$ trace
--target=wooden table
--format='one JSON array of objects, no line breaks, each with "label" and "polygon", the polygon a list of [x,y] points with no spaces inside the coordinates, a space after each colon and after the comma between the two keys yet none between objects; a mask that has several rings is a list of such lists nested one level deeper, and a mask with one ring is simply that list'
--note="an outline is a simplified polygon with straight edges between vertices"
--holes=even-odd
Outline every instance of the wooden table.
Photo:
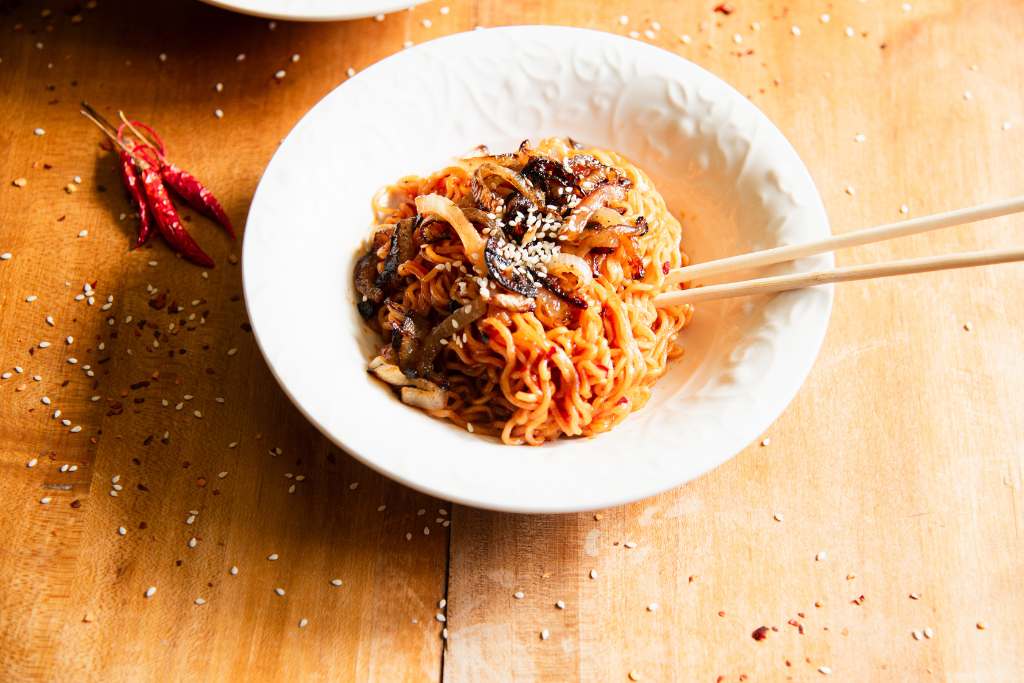
[{"label": "wooden table", "polygon": [[[191,227],[220,265],[206,273],[175,258],[162,243],[129,252],[133,222],[100,135],[76,111],[82,98],[109,112],[122,108],[160,128],[176,157],[214,187],[238,223],[278,142],[305,111],[346,76],[414,42],[472,28],[517,23],[571,24],[636,35],[710,68],[752,98],[791,139],[819,184],[836,231],[911,216],[1020,193],[1024,126],[1024,7],[1020,3],[894,2],[734,2],[734,13],[713,12],[714,4],[641,1],[616,7],[594,2],[452,1],[449,13],[436,2],[384,18],[332,24],[273,24],[181,0],[137,3],[104,0],[97,5],[0,4],[0,250],[13,256],[0,262],[0,367],[13,375],[0,382],[0,672],[3,680],[186,680],[715,681],[816,680],[827,673],[843,681],[1011,681],[1024,672],[1024,502],[1021,492],[1024,457],[1024,268],[1015,265],[842,285],[822,353],[805,387],[766,436],[713,473],[663,496],[595,515],[521,516],[454,507],[383,479],[333,447],[292,408],[260,357],[246,323],[235,244],[198,218]],[[1020,219],[1008,218],[841,253],[845,264],[1021,243]],[[74,300],[87,282],[94,290],[94,304]]]}]

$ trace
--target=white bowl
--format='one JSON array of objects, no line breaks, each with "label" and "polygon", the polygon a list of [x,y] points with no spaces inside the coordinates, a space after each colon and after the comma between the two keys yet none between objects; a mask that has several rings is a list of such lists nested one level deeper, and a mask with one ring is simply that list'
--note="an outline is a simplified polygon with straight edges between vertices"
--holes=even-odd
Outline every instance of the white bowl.
[{"label": "white bowl", "polygon": [[[302,412],[340,447],[384,474],[436,497],[485,508],[523,512],[562,512],[594,509],[637,500],[682,484],[719,465],[760,436],[792,399],[812,366],[827,327],[833,294],[829,287],[701,305],[681,337],[686,356],[671,365],[648,405],[610,432],[588,439],[565,439],[538,448],[505,446],[403,405],[364,369],[375,347],[354,307],[353,260],[371,225],[370,199],[378,188],[408,173],[428,173],[482,142],[497,151],[514,149],[522,139],[565,135],[622,152],[651,175],[673,211],[684,214],[684,243],[694,261],[828,236],[829,226],[819,195],[803,163],[785,138],[759,110],[722,80],[670,52],[622,37],[581,29],[527,26],[484,30],[445,37],[393,55],[336,88],[299,121],[272,159],[253,199],[244,240],[244,284],[249,315],[259,344],[278,381]],[[832,265],[829,255],[776,267],[773,273]]]},{"label": "white bowl", "polygon": [[274,19],[302,21],[324,21],[349,20],[390,13],[420,4],[427,0],[201,0],[207,4],[245,14]]}]

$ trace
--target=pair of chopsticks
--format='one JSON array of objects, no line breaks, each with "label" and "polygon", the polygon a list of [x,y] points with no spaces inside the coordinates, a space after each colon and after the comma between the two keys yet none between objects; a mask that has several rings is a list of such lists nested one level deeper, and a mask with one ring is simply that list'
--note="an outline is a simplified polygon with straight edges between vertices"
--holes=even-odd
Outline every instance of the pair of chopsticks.
[{"label": "pair of chopsticks", "polygon": [[[666,286],[787,261],[848,247],[861,245],[997,217],[1024,211],[1024,195],[979,205],[859,230],[813,242],[772,248],[674,269],[666,277]],[[946,256],[935,256],[901,260],[883,264],[870,264],[791,274],[697,287],[659,294],[654,301],[659,307],[778,292],[825,284],[932,271],[980,266],[1024,260],[1024,247],[969,252]]]}]

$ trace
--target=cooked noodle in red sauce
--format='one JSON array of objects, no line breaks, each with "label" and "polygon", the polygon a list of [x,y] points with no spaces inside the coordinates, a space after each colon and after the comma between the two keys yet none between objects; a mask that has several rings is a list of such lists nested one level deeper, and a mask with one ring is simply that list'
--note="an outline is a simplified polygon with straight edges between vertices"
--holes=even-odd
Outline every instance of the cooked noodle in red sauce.
[{"label": "cooked noodle in red sauce", "polygon": [[683,353],[675,340],[692,315],[692,306],[656,308],[654,302],[670,269],[686,265],[681,226],[644,172],[614,152],[580,146],[570,139],[552,138],[508,154],[489,155],[485,149],[427,177],[409,176],[382,190],[373,200],[376,224],[369,246],[357,260],[354,277],[359,312],[382,339],[381,353],[370,361],[369,371],[394,388],[405,402],[476,433],[499,436],[504,443],[537,445],[565,436],[589,436],[609,430],[645,404],[669,360]]}]

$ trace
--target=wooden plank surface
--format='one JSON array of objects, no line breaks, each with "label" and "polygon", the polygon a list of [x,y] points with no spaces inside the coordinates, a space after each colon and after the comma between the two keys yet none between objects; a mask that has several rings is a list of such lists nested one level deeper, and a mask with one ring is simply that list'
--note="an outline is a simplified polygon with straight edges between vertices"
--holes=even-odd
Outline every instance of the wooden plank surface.
[{"label": "wooden plank surface", "polygon": [[[108,111],[121,107],[157,125],[178,159],[214,187],[239,225],[263,167],[295,120],[347,75],[413,42],[483,25],[554,22],[629,33],[682,54],[725,78],[764,109],[796,146],[820,187],[836,232],[1020,193],[1021,137],[1024,133],[1024,8],[1016,3],[912,2],[735,2],[729,15],[684,3],[470,2],[431,3],[384,19],[320,25],[270,24],[188,2],[106,2],[90,8],[0,5],[0,254],[0,348],[0,435],[0,578],[0,671],[4,680],[628,680],[816,680],[827,666],[836,680],[1007,681],[1024,671],[1024,613],[1021,491],[1024,454],[1023,268],[1013,266],[841,285],[823,352],[800,395],[759,444],[696,482],[654,499],[594,515],[520,516],[453,508],[382,479],[328,444],[297,412],[271,378],[245,326],[239,268],[228,260],[239,248],[202,218],[189,225],[219,264],[207,276],[174,258],[161,244],[129,253],[132,226],[110,159],[74,105],[83,98]],[[841,253],[840,265],[1020,243],[1020,219],[1007,218]],[[73,299],[87,281],[96,289],[95,305]],[[434,614],[447,613],[447,648]],[[770,627],[763,642],[750,636],[761,625]]]}]

